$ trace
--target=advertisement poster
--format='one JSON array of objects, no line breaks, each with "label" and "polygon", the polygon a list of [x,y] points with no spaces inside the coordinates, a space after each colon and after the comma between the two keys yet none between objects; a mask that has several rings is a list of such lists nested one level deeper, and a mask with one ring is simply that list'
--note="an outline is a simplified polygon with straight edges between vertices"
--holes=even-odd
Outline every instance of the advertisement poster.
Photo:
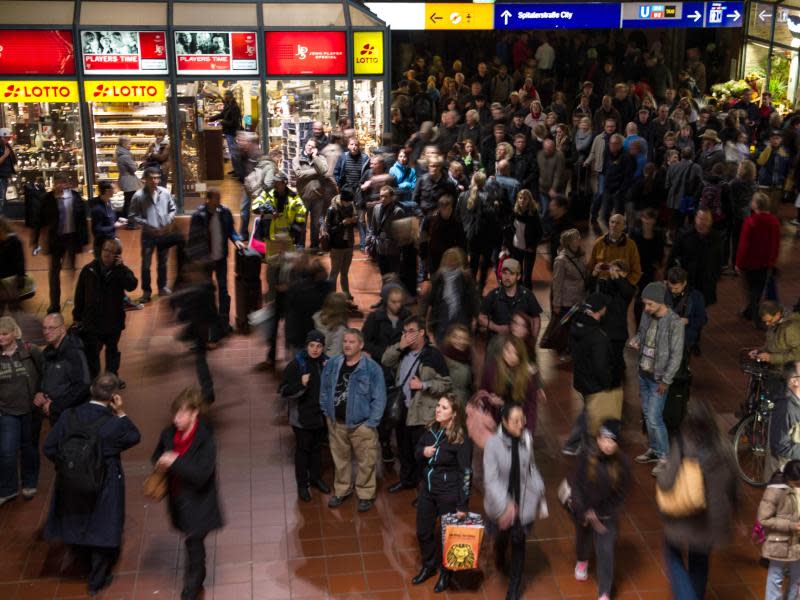
[{"label": "advertisement poster", "polygon": [[256,37],[255,32],[175,32],[177,68],[178,73],[184,75],[194,74],[233,75],[258,75],[258,65]]},{"label": "advertisement poster", "polygon": [[94,74],[135,74],[139,73],[156,74],[168,74],[168,68],[166,54],[166,33],[161,31],[147,32],[125,31],[84,31],[80,33],[83,58],[84,72]]},{"label": "advertisement poster", "polygon": [[346,75],[347,71],[345,33],[340,31],[326,32],[302,32],[293,31],[289,32],[265,32],[267,65],[267,75]]},{"label": "advertisement poster", "polygon": [[0,74],[9,75],[72,75],[76,73],[74,49],[72,41],[72,32],[68,30],[0,30]]}]

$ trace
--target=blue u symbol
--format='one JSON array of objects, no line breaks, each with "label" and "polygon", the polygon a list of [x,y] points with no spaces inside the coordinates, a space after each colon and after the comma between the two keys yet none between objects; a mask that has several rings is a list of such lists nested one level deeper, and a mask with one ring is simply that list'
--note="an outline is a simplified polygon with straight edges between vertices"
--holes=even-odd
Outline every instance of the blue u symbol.
[{"label": "blue u symbol", "polygon": [[651,10],[651,6],[649,5],[643,5],[639,7],[639,17],[643,19],[646,19],[650,17]]}]

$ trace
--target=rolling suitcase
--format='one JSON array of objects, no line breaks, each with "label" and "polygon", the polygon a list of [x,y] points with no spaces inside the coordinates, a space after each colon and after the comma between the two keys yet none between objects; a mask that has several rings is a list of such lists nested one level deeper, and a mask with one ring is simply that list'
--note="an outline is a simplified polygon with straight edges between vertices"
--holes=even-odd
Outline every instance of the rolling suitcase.
[{"label": "rolling suitcase", "polygon": [[249,333],[250,329],[247,316],[261,307],[262,303],[261,273],[262,263],[262,258],[259,253],[250,249],[245,250],[237,252],[235,256],[235,286],[234,290],[235,298],[236,315],[235,319],[237,330],[241,333]]}]

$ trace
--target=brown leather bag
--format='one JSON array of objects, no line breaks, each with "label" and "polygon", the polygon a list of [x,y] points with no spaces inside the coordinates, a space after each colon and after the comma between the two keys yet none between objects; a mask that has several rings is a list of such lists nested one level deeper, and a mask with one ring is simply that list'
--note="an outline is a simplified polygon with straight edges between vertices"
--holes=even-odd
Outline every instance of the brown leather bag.
[{"label": "brown leather bag", "polygon": [[143,492],[146,498],[159,502],[166,496],[168,489],[168,481],[166,472],[159,470],[154,470],[145,480],[143,486]]}]

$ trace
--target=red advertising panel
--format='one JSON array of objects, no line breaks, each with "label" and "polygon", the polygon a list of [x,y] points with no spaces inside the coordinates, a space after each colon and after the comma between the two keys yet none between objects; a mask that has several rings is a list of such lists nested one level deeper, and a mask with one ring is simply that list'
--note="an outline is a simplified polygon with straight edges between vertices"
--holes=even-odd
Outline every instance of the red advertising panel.
[{"label": "red advertising panel", "polygon": [[187,75],[203,74],[224,75],[258,75],[258,65],[256,37],[255,32],[175,32],[175,38],[178,74]]},{"label": "red advertising panel", "polygon": [[25,74],[44,75],[72,75],[76,73],[71,30],[0,30],[0,74],[7,75],[21,75]]},{"label": "red advertising panel", "polygon": [[84,72],[91,74],[168,74],[166,53],[166,32],[104,31],[85,31],[80,34],[83,53]]},{"label": "red advertising panel", "polygon": [[345,33],[340,31],[326,32],[302,32],[293,31],[289,32],[265,32],[267,64],[267,75],[346,75],[347,71]]}]

